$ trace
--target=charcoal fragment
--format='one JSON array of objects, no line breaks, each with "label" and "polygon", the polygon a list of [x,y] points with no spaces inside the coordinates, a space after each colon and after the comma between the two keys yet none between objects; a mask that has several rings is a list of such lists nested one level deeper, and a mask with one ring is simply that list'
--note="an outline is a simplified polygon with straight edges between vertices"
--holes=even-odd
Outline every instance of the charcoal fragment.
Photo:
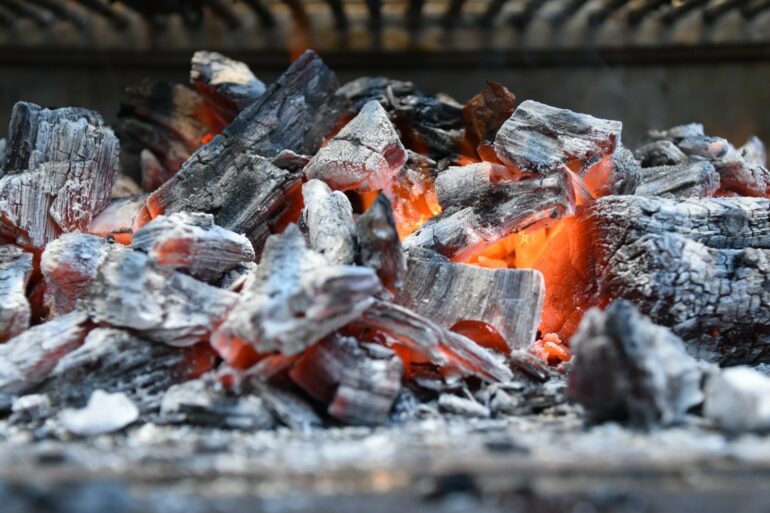
[{"label": "charcoal fragment", "polygon": [[439,396],[438,403],[439,409],[444,412],[463,417],[470,418],[487,418],[491,416],[490,409],[473,400],[457,396],[458,395],[444,393]]},{"label": "charcoal fragment", "polygon": [[26,295],[26,291],[33,269],[33,255],[13,245],[0,245],[0,344],[21,333],[29,327],[31,316],[31,307]]},{"label": "charcoal fragment", "polygon": [[715,371],[707,376],[704,392],[705,396],[703,411],[704,416],[715,421],[721,428],[731,433],[762,432],[770,431],[770,378],[748,367],[741,366]]},{"label": "charcoal fragment", "polygon": [[697,157],[704,158],[708,160],[715,160],[724,157],[730,148],[729,143],[724,139],[718,137],[706,136],[695,136],[693,137],[687,137],[677,142],[677,147],[690,157]]},{"label": "charcoal fragment", "polygon": [[637,311],[631,303],[617,300],[604,312],[594,309],[586,313],[578,331],[571,342],[574,353],[574,365],[569,377],[569,396],[581,404],[595,420],[623,419],[638,427],[649,428],[659,425],[669,425],[682,421],[688,409],[700,403],[704,399],[700,389],[701,371],[695,360],[687,354],[682,340],[666,328],[655,324]]},{"label": "charcoal fragment", "polygon": [[139,411],[132,401],[123,393],[110,394],[97,389],[91,396],[86,406],[80,410],[68,409],[61,412],[60,421],[67,430],[74,434],[86,437],[99,435],[118,431],[136,421],[139,417]]},{"label": "charcoal fragment", "polygon": [[203,95],[218,108],[232,116],[250,105],[265,92],[265,86],[252,72],[246,64],[236,61],[216,52],[204,51],[197,51],[193,56],[191,64],[190,80]]},{"label": "charcoal fragment", "polygon": [[465,125],[465,138],[474,149],[483,141],[492,141],[500,127],[513,114],[517,97],[501,84],[491,81],[487,81],[486,86],[466,103],[463,109],[463,117]]},{"label": "charcoal fragment", "polygon": [[306,431],[314,429],[322,426],[322,420],[309,403],[293,392],[264,383],[255,383],[252,386],[256,394],[263,400],[265,405],[272,414],[284,425],[292,429]]},{"label": "charcoal fragment", "polygon": [[401,289],[406,268],[406,261],[396,227],[396,223],[391,205],[386,195],[380,193],[374,202],[365,213],[358,218],[355,223],[355,231],[357,235],[358,245],[357,263],[375,270],[384,287],[394,293]]},{"label": "charcoal fragment", "polygon": [[344,194],[338,191],[333,191],[322,181],[313,179],[303,185],[302,192],[305,207],[302,211],[300,225],[306,233],[310,248],[321,254],[332,264],[352,264],[355,257],[356,251],[356,233],[351,203]]},{"label": "charcoal fragment", "polygon": [[768,166],[767,157],[767,151],[764,142],[756,136],[753,136],[748,139],[746,143],[738,149],[738,152],[743,159],[753,164],[766,167]]},{"label": "charcoal fragment", "polygon": [[635,195],[646,196],[656,196],[672,198],[701,197],[707,197],[713,195],[720,186],[720,175],[710,162],[701,160],[673,166],[661,166],[644,168],[640,171],[637,185],[635,191]]},{"label": "charcoal fragment", "polygon": [[634,151],[634,155],[640,162],[642,167],[670,166],[685,163],[688,159],[687,155],[672,142],[666,139],[662,139],[648,143],[638,148]]},{"label": "charcoal fragment", "polygon": [[762,197],[768,197],[770,190],[770,172],[766,167],[762,165],[742,157],[727,157],[713,163],[720,177],[720,190],[730,192],[745,196]]},{"label": "charcoal fragment", "polygon": [[136,228],[138,224],[137,220],[145,204],[147,194],[138,194],[121,198],[113,198],[110,202],[99,214],[94,217],[89,226],[88,233],[104,237],[111,237],[123,244],[129,244]]}]

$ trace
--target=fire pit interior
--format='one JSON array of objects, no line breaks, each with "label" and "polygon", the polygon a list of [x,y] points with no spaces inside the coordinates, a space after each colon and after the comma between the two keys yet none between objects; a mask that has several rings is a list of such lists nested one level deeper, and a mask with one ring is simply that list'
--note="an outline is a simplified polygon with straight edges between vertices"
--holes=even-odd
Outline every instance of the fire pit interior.
[{"label": "fire pit interior", "polygon": [[[71,94],[75,107],[37,99],[57,84],[35,84],[26,97],[9,74],[3,100],[15,94],[0,155],[0,503],[11,512],[44,512],[428,511],[765,512],[770,506],[770,177],[767,159],[767,2],[448,2],[187,2],[15,1],[0,2],[0,20],[6,32],[25,35],[0,58],[25,83],[49,62],[91,80],[103,70],[75,52],[85,38],[90,59],[101,54],[151,78],[126,82],[119,96]],[[642,77],[656,48],[681,61],[693,48],[703,70],[735,67],[738,76],[765,84],[757,95],[724,99],[686,122],[658,125],[642,115],[653,98],[626,97],[636,133],[628,137],[624,119],[548,101],[548,91],[574,91],[608,73],[586,63],[577,82],[544,85],[545,97],[517,91],[515,82],[481,81],[460,101],[440,90],[376,73],[349,77],[366,57],[411,66],[436,58],[436,77],[461,77],[472,58],[503,59],[492,75],[507,75],[523,55],[551,63],[531,73],[568,77],[570,55],[622,61]],[[546,29],[562,37],[596,29],[598,45],[538,43]],[[219,51],[186,51],[185,33],[207,42],[214,28],[227,28]],[[139,61],[184,65],[188,77],[170,81]],[[283,57],[292,61],[279,73],[263,73],[236,58],[248,50],[272,70]],[[515,43],[481,37],[497,29],[520,34]],[[612,38],[617,24],[635,28],[637,37]],[[147,36],[172,43],[153,56]],[[694,106],[672,107],[676,119]]]}]

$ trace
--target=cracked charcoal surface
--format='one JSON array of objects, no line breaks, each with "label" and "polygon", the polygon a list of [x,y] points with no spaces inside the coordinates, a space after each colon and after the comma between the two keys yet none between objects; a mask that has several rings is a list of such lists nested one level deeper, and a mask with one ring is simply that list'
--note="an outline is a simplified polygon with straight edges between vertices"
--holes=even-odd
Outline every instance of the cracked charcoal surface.
[{"label": "cracked charcoal surface", "polygon": [[222,110],[229,111],[234,114],[246,108],[260,97],[266,90],[265,84],[256,77],[246,64],[236,61],[216,52],[204,51],[197,51],[193,56],[191,63],[190,81],[205,94]]}]

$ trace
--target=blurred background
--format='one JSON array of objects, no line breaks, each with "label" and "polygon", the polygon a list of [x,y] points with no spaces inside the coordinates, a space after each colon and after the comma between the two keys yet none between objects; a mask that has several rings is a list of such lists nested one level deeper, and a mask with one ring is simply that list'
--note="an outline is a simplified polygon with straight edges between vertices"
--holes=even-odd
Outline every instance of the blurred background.
[{"label": "blurred background", "polygon": [[631,144],[637,143],[648,128],[660,128],[691,121],[704,122],[708,132],[740,145],[753,133],[770,142],[770,0],[120,0],[0,0],[0,124],[6,127],[13,102],[22,99],[48,106],[76,105],[99,110],[108,121],[114,120],[125,88],[146,78],[187,83],[191,54],[198,49],[216,50],[248,64],[259,78],[268,83],[307,47],[318,51],[343,82],[364,75],[379,75],[411,81],[427,93],[445,92],[463,103],[492,79],[513,90],[521,101],[528,98],[625,122],[624,139]]}]

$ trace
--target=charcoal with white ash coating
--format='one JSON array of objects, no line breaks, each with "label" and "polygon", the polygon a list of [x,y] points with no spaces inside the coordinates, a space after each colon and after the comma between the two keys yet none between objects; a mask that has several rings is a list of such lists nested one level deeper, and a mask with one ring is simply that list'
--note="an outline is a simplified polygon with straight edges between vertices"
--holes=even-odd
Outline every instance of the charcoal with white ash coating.
[{"label": "charcoal with white ash coating", "polygon": [[359,113],[325,144],[303,169],[307,179],[321,179],[334,189],[341,190],[356,190],[362,192],[369,192],[384,189],[404,165],[407,158],[405,149],[385,110],[377,101],[371,101],[363,105]]},{"label": "charcoal with white ash coating", "polygon": [[0,233],[14,240],[20,246],[39,250],[63,233],[77,231],[87,231],[93,217],[108,204],[117,175],[119,144],[111,129],[107,128],[98,114],[84,109],[68,108],[49,110],[27,102],[19,102],[14,106],[9,129],[6,159],[0,180]]},{"label": "charcoal with white ash coating", "polygon": [[21,333],[29,327],[32,313],[30,304],[25,293],[33,270],[33,255],[13,245],[0,245],[0,344]]},{"label": "charcoal with white ash coating", "polygon": [[634,155],[640,162],[641,166],[645,168],[650,167],[667,166],[671,166],[684,163],[688,161],[688,156],[671,141],[666,139],[661,139],[644,144],[633,151]]},{"label": "charcoal with white ash coating", "polygon": [[325,336],[355,319],[373,303],[374,297],[381,289],[380,281],[371,268],[346,265],[331,265],[325,257],[307,247],[304,237],[296,225],[290,225],[282,234],[269,237],[255,277],[249,283],[212,337],[212,343],[225,358],[241,343],[249,344],[260,353],[276,351],[289,355],[299,353]]},{"label": "charcoal with white ash coating", "polygon": [[190,81],[226,119],[231,119],[259,98],[266,90],[265,84],[256,77],[246,64],[229,58],[217,52],[205,51],[196,51],[193,56],[191,62]]},{"label": "charcoal with white ash coating", "polygon": [[715,421],[720,428],[726,431],[737,434],[748,432],[770,433],[770,378],[749,367],[740,366],[719,370],[714,370],[707,374],[704,390],[705,399],[703,409],[703,415],[707,418]]},{"label": "charcoal with white ash coating", "polygon": [[704,401],[700,387],[702,374],[699,364],[686,352],[683,342],[667,328],[657,325],[637,311],[631,303],[617,300],[603,312],[596,309],[588,311],[571,343],[575,356],[569,379],[568,391],[570,398],[580,403],[594,420],[620,419],[640,428],[671,425],[683,421],[688,410]]},{"label": "charcoal with white ash coating", "polygon": [[720,175],[709,161],[697,160],[691,162],[674,165],[666,165],[642,168],[639,172],[637,185],[633,193],[642,196],[654,196],[671,198],[704,197],[712,196],[720,187]]},{"label": "charcoal with white ash coating", "polygon": [[446,261],[411,256],[408,260],[406,277],[395,302],[413,310],[450,330],[459,321],[479,321],[492,326],[503,338],[510,349],[526,347],[534,341],[544,301],[545,287],[541,273],[531,269],[489,269]]},{"label": "charcoal with white ash coating", "polygon": [[375,271],[384,287],[394,293],[401,290],[406,269],[406,260],[398,234],[394,214],[389,200],[385,194],[380,193],[374,202],[365,213],[359,216],[355,223],[355,228],[358,244],[358,251],[356,257],[356,262]]},{"label": "charcoal with white ash coating", "polygon": [[338,84],[334,74],[315,53],[308,51],[293,63],[275,83],[271,84],[260,98],[243,111],[213,140],[196,151],[175,176],[149,197],[146,205],[151,217],[178,212],[193,212],[212,213],[219,226],[247,236],[259,256],[265,240],[269,234],[280,230],[298,214],[301,204],[300,196],[301,176],[273,166],[269,159],[287,149],[302,154],[314,154],[337,118],[337,100],[332,95]]},{"label": "charcoal with white ash coating", "polygon": [[310,248],[324,256],[332,264],[352,264],[356,255],[356,231],[352,207],[347,197],[341,192],[331,190],[327,184],[320,180],[311,179],[302,186],[304,205],[300,218],[299,225],[305,234]]},{"label": "charcoal with white ash coating", "polygon": [[154,263],[160,266],[179,271],[209,283],[218,282],[227,271],[241,264],[254,261],[255,256],[254,249],[246,237],[217,226],[212,215],[197,213],[192,214],[180,212],[166,216],[158,216],[134,233],[131,242],[132,249],[148,254]]},{"label": "charcoal with white ash coating", "polygon": [[133,233],[141,223],[139,216],[143,209],[148,195],[140,193],[134,195],[118,198],[113,197],[109,204],[97,215],[91,221],[88,232],[101,237],[111,237],[124,244],[130,243]]}]

